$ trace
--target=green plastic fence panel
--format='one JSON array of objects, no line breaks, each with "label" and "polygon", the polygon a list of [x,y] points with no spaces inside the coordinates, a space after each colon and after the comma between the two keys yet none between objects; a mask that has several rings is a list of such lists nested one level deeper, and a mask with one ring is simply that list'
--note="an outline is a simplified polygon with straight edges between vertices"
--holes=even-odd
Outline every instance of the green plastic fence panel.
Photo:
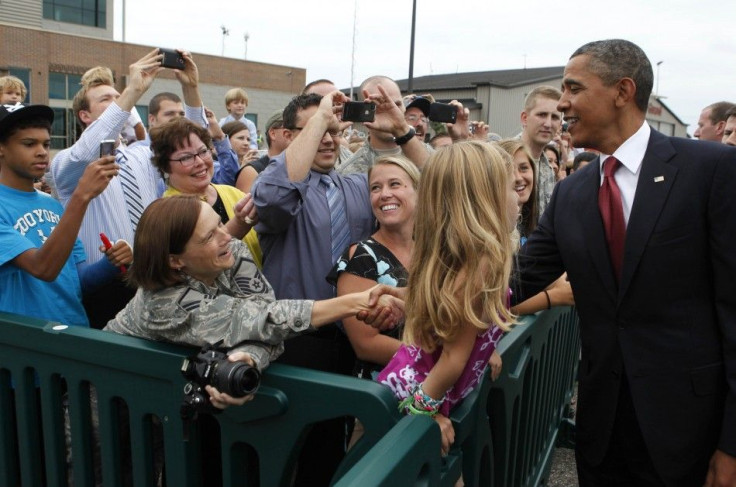
[{"label": "green plastic fence panel", "polygon": [[268,486],[289,485],[292,472],[306,433],[312,423],[338,417],[351,416],[360,420],[365,430],[364,435],[348,453],[336,475],[337,479],[356,462],[390,430],[400,418],[396,401],[388,389],[371,381],[279,364],[273,364],[264,375],[261,389],[254,400],[241,408],[230,408],[217,418],[221,429],[225,485],[235,485],[235,481],[247,473],[241,468],[244,452],[257,453],[258,459],[245,458],[247,465],[259,464],[260,485]]},{"label": "green plastic fence panel", "polygon": [[[4,378],[0,383],[0,404],[3,428],[0,439],[4,464],[0,465],[0,485],[15,485],[20,478],[22,485],[66,485],[66,456],[62,391],[67,390],[74,485],[94,485],[94,439],[90,390],[94,389],[99,409],[99,420],[101,463],[101,482],[106,486],[122,485],[124,470],[121,461],[121,440],[118,436],[121,410],[127,410],[134,442],[131,447],[133,481],[140,486],[154,485],[152,445],[149,424],[156,417],[166,439],[165,464],[181,466],[166,470],[170,485],[200,485],[190,466],[196,466],[192,445],[184,442],[179,410],[184,380],[178,371],[186,349],[89,329],[69,327],[57,330],[58,324],[0,313],[0,369]],[[15,415],[15,426],[7,423]]]},{"label": "green plastic fence panel", "polygon": [[357,487],[434,486],[440,485],[441,460],[439,446],[441,441],[439,428],[433,420],[425,416],[407,416],[400,421],[347,473],[336,483],[334,487]]},{"label": "green plastic fence panel", "polygon": [[488,412],[491,425],[494,457],[493,464],[493,485],[500,487],[523,487],[541,485],[548,475],[560,426],[570,402],[576,377],[580,346],[577,315],[571,307],[559,307],[537,315],[525,317],[500,343],[499,350],[503,359],[503,371],[498,380],[492,385],[488,402]]}]

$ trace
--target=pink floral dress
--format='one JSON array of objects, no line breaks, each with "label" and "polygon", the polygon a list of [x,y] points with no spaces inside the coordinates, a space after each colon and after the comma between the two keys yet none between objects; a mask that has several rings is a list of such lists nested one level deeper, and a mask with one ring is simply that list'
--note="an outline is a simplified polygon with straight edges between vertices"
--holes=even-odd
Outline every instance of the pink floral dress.
[{"label": "pink floral dress", "polygon": [[[439,345],[436,350],[430,354],[415,346],[410,346],[402,344],[385,368],[378,375],[376,380],[390,388],[394,394],[400,401],[408,397],[415,385],[423,382],[439,359],[443,349]],[[439,411],[443,415],[447,416],[452,408],[470,393],[478,383],[488,365],[489,360],[499,340],[503,334],[503,330],[497,326],[493,326],[477,335],[473,349],[464,370],[455,384],[448,390],[446,398]]]}]

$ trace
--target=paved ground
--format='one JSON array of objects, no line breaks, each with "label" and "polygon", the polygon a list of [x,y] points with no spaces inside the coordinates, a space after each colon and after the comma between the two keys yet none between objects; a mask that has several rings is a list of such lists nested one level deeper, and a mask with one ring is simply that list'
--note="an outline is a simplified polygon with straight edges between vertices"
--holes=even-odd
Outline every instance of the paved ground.
[{"label": "paved ground", "polygon": [[570,449],[559,448],[555,450],[555,455],[547,487],[578,487],[578,482],[575,464],[574,450]]},{"label": "paved ground", "polygon": [[[578,481],[575,463],[575,459],[574,450],[565,448],[556,448],[554,455],[553,464],[551,469],[547,487],[578,487]],[[574,410],[577,398],[577,384],[572,401]]]}]

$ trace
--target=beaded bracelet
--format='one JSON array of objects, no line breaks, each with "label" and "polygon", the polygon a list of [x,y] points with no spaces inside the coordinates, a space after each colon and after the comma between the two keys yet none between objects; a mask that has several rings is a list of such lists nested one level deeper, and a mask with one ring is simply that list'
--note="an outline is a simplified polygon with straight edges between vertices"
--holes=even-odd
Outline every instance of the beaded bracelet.
[{"label": "beaded bracelet", "polygon": [[424,392],[421,384],[417,384],[412,391],[410,395],[399,404],[399,410],[407,413],[408,414],[420,414],[432,416],[436,415],[444,401],[445,397],[444,396],[440,399],[434,399],[432,398]]}]

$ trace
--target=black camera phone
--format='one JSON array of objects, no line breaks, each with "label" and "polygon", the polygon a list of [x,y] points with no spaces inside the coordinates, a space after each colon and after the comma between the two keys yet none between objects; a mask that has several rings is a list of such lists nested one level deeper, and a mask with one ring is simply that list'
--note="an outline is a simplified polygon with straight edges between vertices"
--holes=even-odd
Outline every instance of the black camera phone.
[{"label": "black camera phone", "polygon": [[374,122],[375,116],[376,104],[369,102],[353,102],[349,101],[344,104],[342,118],[343,121],[363,122]]},{"label": "black camera phone", "polygon": [[159,48],[160,53],[163,54],[163,58],[161,61],[161,66],[168,68],[182,70],[185,68],[185,62],[183,56],[178,51],[171,49]]},{"label": "black camera phone", "polygon": [[109,140],[102,140],[100,143],[100,151],[99,153],[100,157],[111,155],[115,155],[115,140],[107,139]]},{"label": "black camera phone", "polygon": [[449,123],[455,123],[457,116],[457,108],[453,105],[435,102],[430,104],[429,120],[436,122]]}]

